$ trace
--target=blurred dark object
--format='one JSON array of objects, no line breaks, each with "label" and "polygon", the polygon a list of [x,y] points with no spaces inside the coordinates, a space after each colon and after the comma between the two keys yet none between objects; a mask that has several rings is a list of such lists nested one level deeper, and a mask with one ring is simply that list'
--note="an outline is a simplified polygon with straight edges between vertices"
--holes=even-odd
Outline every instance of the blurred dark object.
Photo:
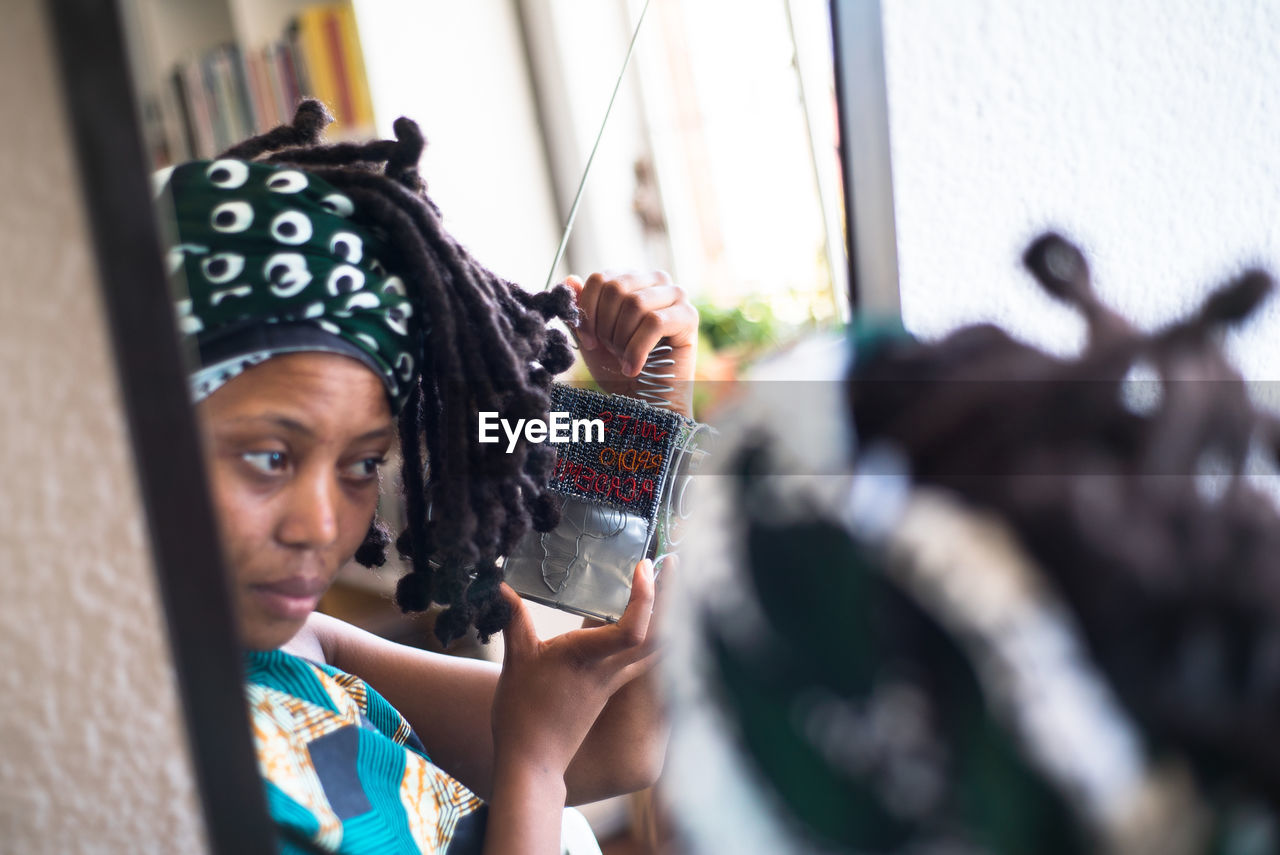
[{"label": "blurred dark object", "polygon": [[[899,329],[866,325],[850,332],[845,380],[812,386],[804,409],[773,406],[757,383],[722,426],[722,469],[699,497],[701,537],[691,539],[680,614],[669,620],[674,732],[665,791],[687,850],[787,853],[1110,853],[1114,855],[1233,855],[1280,852],[1280,749],[1268,737],[1280,704],[1280,512],[1253,477],[1276,484],[1277,419],[1257,407],[1220,346],[1224,331],[1248,318],[1272,289],[1268,275],[1250,270],[1218,289],[1187,319],[1152,332],[1140,331],[1097,299],[1083,253],[1051,233],[1033,242],[1024,260],[1044,290],[1079,310],[1088,324],[1088,343],[1076,358],[1051,357],[990,324],[965,327],[936,342],[918,342]],[[843,460],[814,438],[821,424],[847,428]]]},{"label": "blurred dark object", "polygon": [[1221,333],[1248,317],[1272,289],[1268,274],[1250,270],[1213,292],[1190,318],[1153,332],[1140,332],[1096,298],[1083,254],[1063,238],[1050,233],[1033,242],[1023,259],[1044,290],[1081,311],[1088,325],[1089,341],[1078,359],[1056,359],[1017,341],[993,325],[962,328],[935,344],[898,339],[858,363],[848,388],[859,444],[891,443],[905,454],[917,483],[944,487],[1006,519],[1075,613],[1093,656],[1156,750],[1189,757],[1199,781],[1213,793],[1254,793],[1274,811],[1280,804],[1280,745],[1269,736],[1280,709],[1280,524],[1273,501],[1245,480],[1246,463],[1273,470],[1278,430],[1274,416],[1254,408],[1244,382],[1222,353]]}]

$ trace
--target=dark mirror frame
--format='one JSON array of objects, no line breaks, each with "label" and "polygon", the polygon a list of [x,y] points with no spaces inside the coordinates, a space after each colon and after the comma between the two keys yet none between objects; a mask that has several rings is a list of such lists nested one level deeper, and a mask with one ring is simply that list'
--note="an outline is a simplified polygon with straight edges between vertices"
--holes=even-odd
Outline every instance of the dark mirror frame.
[{"label": "dark mirror frame", "polygon": [[240,855],[274,854],[276,845],[253,750],[244,695],[242,653],[238,647],[194,414],[189,402],[184,365],[162,262],[146,160],[119,7],[103,0],[51,0],[45,5],[64,90],[64,99],[132,445],[140,493],[147,516],[151,548],[163,604],[210,851]]},{"label": "dark mirror frame", "polygon": [[[183,356],[178,341],[157,238],[158,233],[120,10],[115,2],[96,0],[52,0],[45,5],[62,78],[66,105],[135,458],[139,486],[144,506],[211,851],[244,855],[275,852],[275,834],[265,806],[244,704],[242,654],[237,643],[195,419],[188,398]],[[880,7],[878,0],[831,0],[850,269],[850,301],[855,312],[898,313],[898,284]]]}]

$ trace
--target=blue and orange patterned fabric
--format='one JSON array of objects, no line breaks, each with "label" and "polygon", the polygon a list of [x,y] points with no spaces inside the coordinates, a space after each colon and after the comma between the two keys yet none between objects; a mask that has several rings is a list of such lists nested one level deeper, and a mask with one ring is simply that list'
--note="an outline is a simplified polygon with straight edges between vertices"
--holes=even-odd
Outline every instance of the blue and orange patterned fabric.
[{"label": "blue and orange patterned fabric", "polygon": [[477,796],[434,764],[407,722],[388,702],[361,679],[277,650],[247,654],[246,691],[259,767],[264,780],[269,811],[278,828],[282,853],[438,853],[442,855],[473,855],[482,849],[487,807]]}]

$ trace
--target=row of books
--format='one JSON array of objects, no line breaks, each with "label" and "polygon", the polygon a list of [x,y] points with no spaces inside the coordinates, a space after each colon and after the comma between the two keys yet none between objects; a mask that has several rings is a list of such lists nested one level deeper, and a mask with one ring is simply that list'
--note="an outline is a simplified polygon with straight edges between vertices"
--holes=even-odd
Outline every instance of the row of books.
[{"label": "row of books", "polygon": [[328,136],[373,132],[374,116],[354,14],[349,2],[311,6],[292,20],[281,40],[252,50],[233,44],[220,45],[173,68],[154,119],[160,126],[161,139],[152,145],[157,166],[191,157],[210,157],[245,138],[289,121],[299,100],[306,95],[319,98],[336,118]]}]

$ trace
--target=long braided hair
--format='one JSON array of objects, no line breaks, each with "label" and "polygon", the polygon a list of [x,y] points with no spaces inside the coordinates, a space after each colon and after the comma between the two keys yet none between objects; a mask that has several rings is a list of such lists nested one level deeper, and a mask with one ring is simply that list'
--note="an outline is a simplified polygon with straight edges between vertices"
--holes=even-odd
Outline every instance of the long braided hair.
[{"label": "long braided hair", "polygon": [[906,452],[918,481],[948,488],[1006,518],[1070,604],[1098,662],[1156,747],[1185,752],[1204,781],[1257,794],[1274,809],[1280,805],[1280,750],[1271,733],[1280,710],[1280,512],[1244,475],[1252,465],[1275,467],[1280,435],[1276,417],[1257,408],[1218,344],[1220,334],[1252,313],[1273,288],[1268,274],[1249,270],[1218,289],[1189,318],[1150,333],[1137,330],[1095,296],[1084,255],[1062,237],[1049,233],[1032,243],[1023,260],[1045,291],[1078,309],[1088,324],[1089,340],[1081,356],[1068,360],[1051,357],[988,325],[966,327],[935,343],[890,342],[859,363],[849,391],[860,442],[890,441]]},{"label": "long braided hair", "polygon": [[[546,486],[555,459],[551,447],[521,440],[509,455],[502,445],[476,442],[478,411],[498,411],[510,418],[546,418],[553,376],[571,366],[574,357],[563,332],[547,327],[550,320],[577,321],[572,293],[564,284],[546,293],[529,293],[485,268],[444,230],[440,210],[430,198],[417,167],[426,144],[418,125],[405,117],[394,122],[395,139],[356,143],[321,144],[322,130],[333,120],[318,100],[304,100],[292,122],[238,144],[224,153],[225,157],[294,166],[322,178],[346,194],[355,206],[354,219],[385,240],[393,256],[382,260],[388,270],[402,278],[425,330],[420,372],[399,420],[403,490],[408,524],[395,543],[412,568],[398,583],[395,600],[404,611],[423,611],[434,602],[447,607],[436,621],[435,633],[445,645],[474,625],[483,639],[506,626],[511,612],[498,593],[503,574],[496,560],[511,551],[528,529],[549,530],[558,522],[558,506]],[[382,566],[391,535],[376,518],[355,559],[366,566]]]}]

